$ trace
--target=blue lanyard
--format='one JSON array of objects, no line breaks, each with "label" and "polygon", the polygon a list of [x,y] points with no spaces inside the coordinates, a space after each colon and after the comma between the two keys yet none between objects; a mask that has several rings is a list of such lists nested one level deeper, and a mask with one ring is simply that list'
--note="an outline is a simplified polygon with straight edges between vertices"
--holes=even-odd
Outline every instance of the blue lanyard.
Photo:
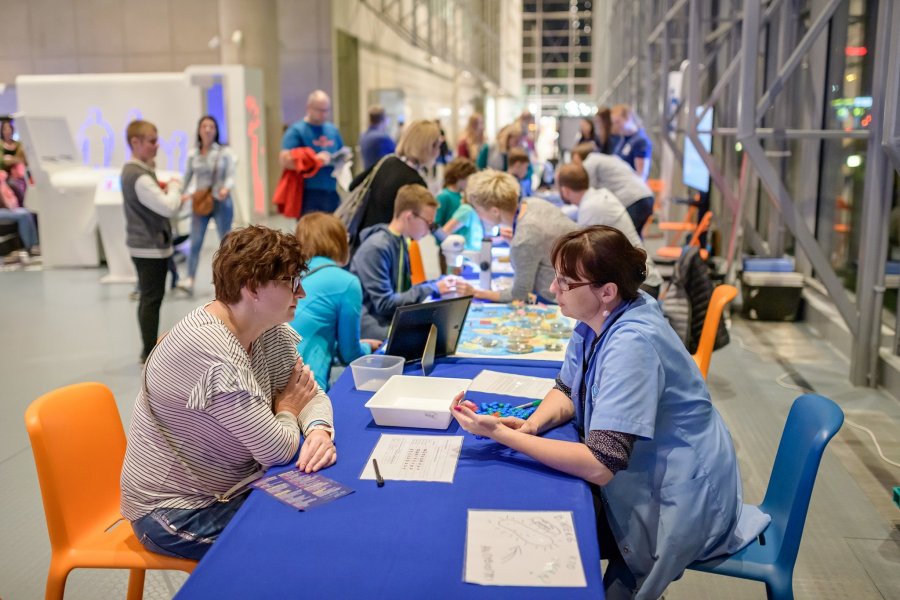
[{"label": "blue lanyard", "polygon": [[583,342],[582,355],[582,361],[581,384],[579,391],[579,398],[582,408],[581,420],[585,420],[587,399],[586,393],[588,368],[593,361],[595,355],[603,340],[613,325],[626,311],[631,302],[623,302],[615,309],[614,314],[610,315],[612,318],[606,321],[601,332],[591,343],[590,350],[587,350],[586,346]]},{"label": "blue lanyard", "polygon": [[518,219],[520,212],[521,206],[521,202],[520,200],[515,211],[512,226],[512,232],[513,236],[515,235],[517,224]]}]

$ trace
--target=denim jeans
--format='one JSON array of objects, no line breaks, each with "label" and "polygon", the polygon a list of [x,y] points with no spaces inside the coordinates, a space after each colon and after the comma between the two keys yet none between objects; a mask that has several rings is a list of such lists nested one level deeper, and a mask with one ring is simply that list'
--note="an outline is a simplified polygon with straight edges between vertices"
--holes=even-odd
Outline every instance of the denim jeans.
[{"label": "denim jeans", "polygon": [[625,208],[633,222],[638,235],[643,239],[642,229],[653,212],[654,198],[651,196],[636,201]]},{"label": "denim jeans", "polygon": [[195,509],[158,508],[131,524],[136,536],[144,547],[153,552],[174,557],[200,560],[210,548],[250,493],[245,493],[225,503],[216,503],[207,508]]},{"label": "denim jeans", "polygon": [[209,215],[203,216],[192,215],[190,238],[191,244],[188,262],[188,276],[193,279],[196,275],[201,250],[210,219],[214,219],[216,224],[220,240],[231,230],[234,212],[232,199],[230,195],[223,201],[214,200],[213,210]]},{"label": "denim jeans", "polygon": [[18,228],[18,233],[24,247],[29,250],[38,244],[38,235],[33,216],[29,211],[23,208],[10,209],[0,208],[0,220],[14,221]]}]

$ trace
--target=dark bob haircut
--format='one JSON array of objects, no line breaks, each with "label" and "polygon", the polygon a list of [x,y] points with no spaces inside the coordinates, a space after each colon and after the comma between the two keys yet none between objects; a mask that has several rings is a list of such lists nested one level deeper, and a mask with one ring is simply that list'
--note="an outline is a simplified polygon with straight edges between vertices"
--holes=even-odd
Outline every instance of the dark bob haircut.
[{"label": "dark bob haircut", "polygon": [[573,231],[560,237],[555,243],[551,256],[558,273],[573,280],[588,281],[597,287],[611,282],[617,285],[619,294],[623,300],[632,300],[637,297],[639,288],[646,278],[646,267],[647,253],[642,249],[636,248],[620,230],[604,225],[597,225]]}]

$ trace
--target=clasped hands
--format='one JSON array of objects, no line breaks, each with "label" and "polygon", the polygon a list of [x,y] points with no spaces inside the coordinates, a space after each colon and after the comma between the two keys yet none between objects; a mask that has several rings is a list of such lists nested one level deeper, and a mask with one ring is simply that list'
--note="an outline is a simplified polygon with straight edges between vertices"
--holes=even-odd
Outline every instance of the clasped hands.
[{"label": "clasped hands", "polygon": [[[296,417],[318,393],[318,387],[315,381],[313,372],[299,357],[293,368],[287,385],[283,391],[276,397],[275,408],[276,413],[284,411],[291,413]],[[316,429],[308,433],[302,445],[297,463],[298,468],[308,473],[317,471],[332,465],[336,462],[336,449],[328,431]]]},{"label": "clasped hands", "polygon": [[498,417],[491,415],[477,414],[477,405],[470,401],[464,399],[465,392],[460,392],[454,399],[451,414],[464,430],[477,436],[494,439],[497,434],[504,429],[518,431],[532,436],[537,434],[536,428],[528,421],[517,417]]}]

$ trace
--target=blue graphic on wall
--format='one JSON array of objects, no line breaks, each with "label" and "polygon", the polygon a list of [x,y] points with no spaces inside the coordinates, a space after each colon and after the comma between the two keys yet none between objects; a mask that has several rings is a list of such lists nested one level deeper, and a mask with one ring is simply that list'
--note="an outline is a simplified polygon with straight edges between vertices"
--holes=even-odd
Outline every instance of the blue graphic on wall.
[{"label": "blue graphic on wall", "polygon": [[[188,144],[188,136],[186,132],[181,130],[176,130],[168,140],[161,137],[159,139],[160,150],[166,155],[167,161],[166,169],[181,172],[185,172]],[[161,167],[159,159],[157,160],[157,168]]]},{"label": "blue graphic on wall", "polygon": [[[122,140],[126,138],[126,133],[128,124],[135,120],[139,120],[143,119],[142,113],[138,108],[133,108],[127,113],[123,130]],[[130,144],[126,143],[124,145],[124,153],[126,161],[130,160],[132,155],[131,151]]]},{"label": "blue graphic on wall", "polygon": [[79,128],[77,136],[77,143],[81,150],[83,163],[88,166],[96,168],[106,167],[110,165],[113,149],[115,144],[114,133],[110,124],[103,118],[101,108],[93,107],[88,110],[88,116]]},{"label": "blue graphic on wall", "polygon": [[206,90],[206,94],[207,112],[215,118],[218,124],[219,130],[219,140],[222,145],[228,145],[229,135],[227,120],[225,118],[225,107],[222,81],[218,81]]},{"label": "blue graphic on wall", "polygon": [[[142,111],[136,107],[128,111],[121,134],[117,139],[110,123],[103,117],[102,108],[92,106],[88,111],[88,115],[79,128],[77,135],[77,143],[81,150],[83,163],[87,166],[95,168],[107,168],[111,166],[112,157],[116,144],[123,143],[125,161],[132,157],[130,148],[126,141],[126,132],[128,124],[134,120],[143,118]],[[162,160],[157,160],[157,167],[183,172],[185,170],[189,136],[182,130],[176,130],[169,139],[159,138],[160,149],[165,156],[165,167]]]}]

